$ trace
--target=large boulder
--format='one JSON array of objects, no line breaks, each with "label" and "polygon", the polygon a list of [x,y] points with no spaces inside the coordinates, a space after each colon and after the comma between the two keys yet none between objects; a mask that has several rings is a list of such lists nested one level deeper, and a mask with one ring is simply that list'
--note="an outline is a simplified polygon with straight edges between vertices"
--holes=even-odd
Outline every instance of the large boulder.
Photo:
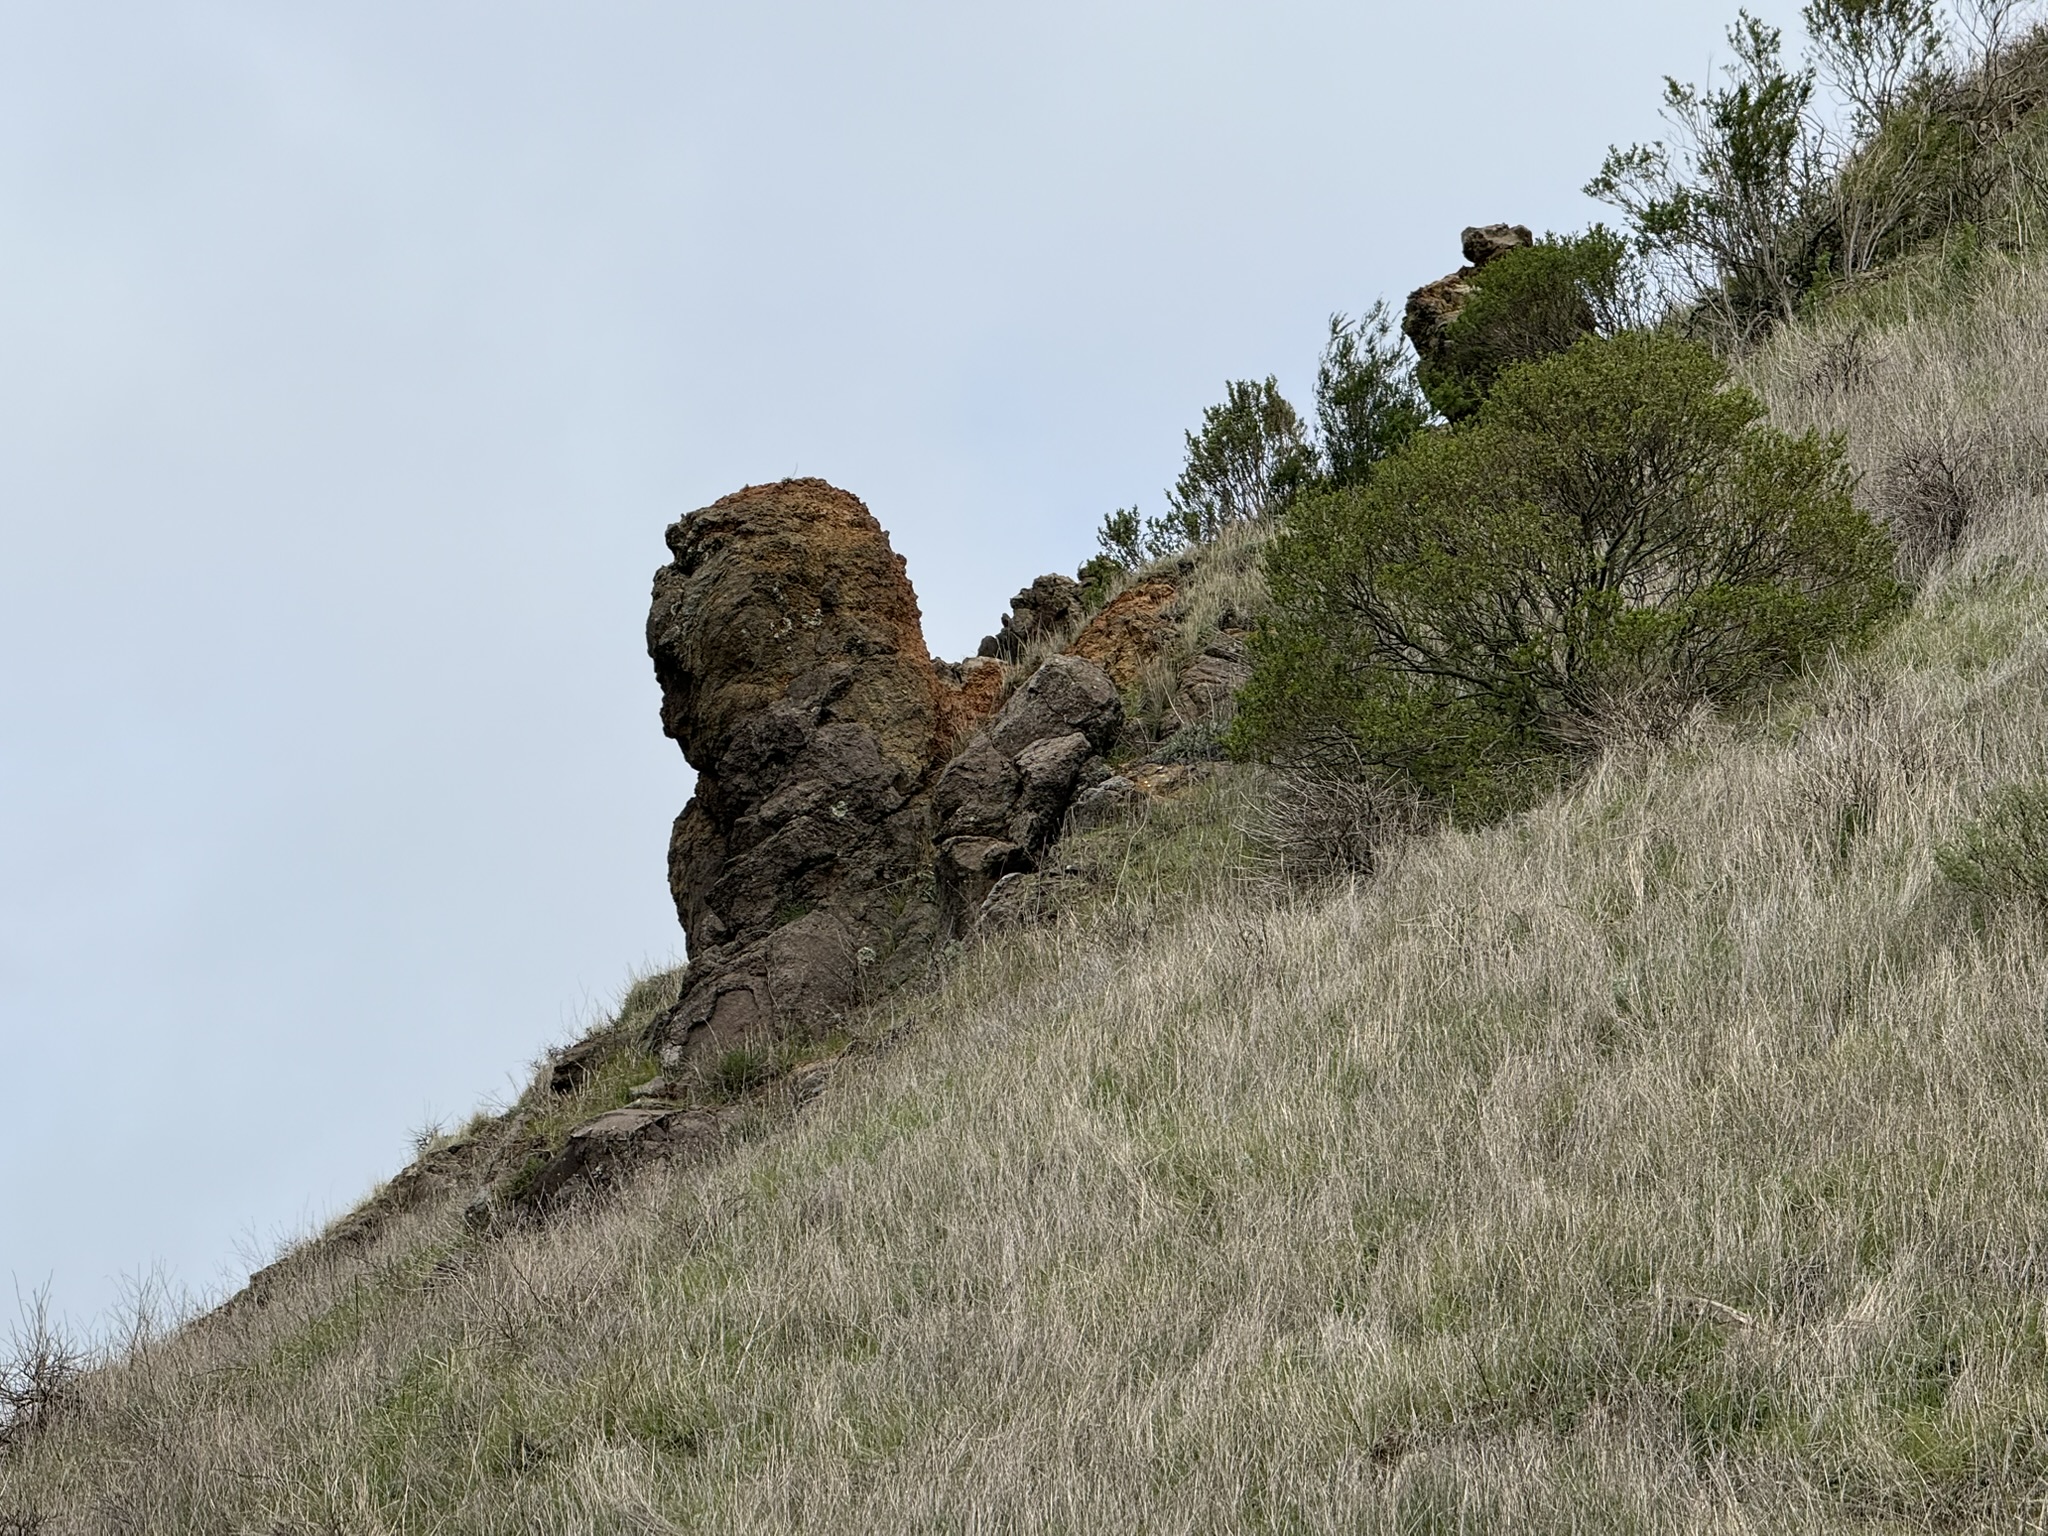
[{"label": "large boulder", "polygon": [[698,775],[695,796],[676,823],[669,855],[670,888],[690,945],[690,984],[665,1026],[671,1046],[730,1045],[825,1018],[855,1002],[868,978],[922,959],[938,921],[935,903],[916,898],[931,863],[925,791],[954,728],[949,692],[927,653],[913,589],[882,528],[857,498],[816,479],[744,489],[686,517],[667,531],[673,560],[656,575],[647,641],[662,690],[662,722]]},{"label": "large boulder", "polygon": [[[983,898],[1005,875],[1030,871],[1061,832],[1074,797],[1108,775],[1101,758],[1123,729],[1117,684],[1096,664],[1056,655],[1007,695],[1014,670],[999,659],[933,663],[903,562],[860,500],[817,479],[744,489],[684,518],[667,531],[672,561],[657,573],[647,635],[662,698],[662,723],[697,772],[696,793],[674,826],[669,855],[670,888],[688,940],[690,963],[681,999],[656,1025],[665,1067],[755,1041],[824,1027],[871,995],[926,972],[940,940],[970,926]],[[1080,621],[1078,589],[1064,578],[1040,578],[1012,606],[1017,645],[1060,638]]]}]

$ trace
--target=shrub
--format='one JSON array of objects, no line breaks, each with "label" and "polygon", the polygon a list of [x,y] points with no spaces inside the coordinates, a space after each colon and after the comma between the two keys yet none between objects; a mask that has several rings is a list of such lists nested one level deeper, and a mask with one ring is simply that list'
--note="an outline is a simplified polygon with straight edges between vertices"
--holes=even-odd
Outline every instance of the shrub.
[{"label": "shrub", "polygon": [[74,1401],[80,1377],[89,1361],[86,1352],[66,1334],[50,1315],[47,1291],[39,1291],[23,1303],[21,1319],[14,1325],[4,1358],[0,1358],[0,1451],[43,1430]]},{"label": "shrub", "polygon": [[[1784,61],[1781,33],[1744,11],[1727,35],[1736,60],[1719,87],[1666,82],[1664,110],[1674,141],[1612,149],[1586,192],[1622,211],[1641,251],[1655,262],[1670,300],[1721,340],[1740,342],[1797,315],[1812,296],[1967,224],[1991,228],[2016,248],[2028,246],[2041,208],[2044,152],[2031,120],[2048,84],[2048,34],[2020,27],[2026,0],[1958,0],[1959,35],[1946,35],[1933,0],[1808,0],[1801,17],[1813,51],[1798,68]],[[1817,108],[1823,80],[1849,109],[1846,125],[1832,124]]]},{"label": "shrub", "polygon": [[1331,317],[1327,342],[1317,371],[1316,410],[1323,484],[1337,487],[1362,485],[1380,463],[1426,425],[1431,411],[1419,388],[1410,355],[1395,330],[1393,319],[1383,299],[1355,319],[1340,313]]},{"label": "shrub", "polygon": [[1225,403],[1205,409],[1201,431],[1186,434],[1186,464],[1168,498],[1170,514],[1147,525],[1148,543],[1155,557],[1187,545],[1209,542],[1231,524],[1264,518],[1283,508],[1314,474],[1315,456],[1299,413],[1278,391],[1276,380],[1270,376],[1262,382],[1234,381],[1227,384]]},{"label": "shrub", "polygon": [[1827,144],[1811,111],[1815,90],[1814,71],[1784,66],[1781,33],[1744,12],[1727,37],[1736,58],[1723,88],[1698,87],[1667,78],[1663,114],[1678,138],[1676,152],[1662,143],[1612,149],[1586,193],[1623,211],[1645,251],[1656,254],[1681,296],[1710,309],[1729,332],[1744,337],[1763,325],[1792,318],[1819,271],[1820,244],[1816,221],[1828,174]]},{"label": "shrub", "polygon": [[[1120,508],[1105,516],[1102,526],[1097,530],[1097,540],[1100,553],[1094,559],[1109,561],[1121,569],[1134,569],[1143,563],[1145,556],[1142,522],[1136,506],[1128,509]],[[1085,582],[1089,579],[1084,574],[1081,578]]]},{"label": "shrub", "polygon": [[1383,776],[1359,779],[1320,769],[1283,771],[1272,776],[1246,818],[1243,830],[1249,849],[1282,886],[1314,885],[1373,874],[1384,849],[1427,825],[1428,815],[1410,791]]},{"label": "shrub", "polygon": [[1416,374],[1429,403],[1448,420],[1460,420],[1474,414],[1499,375],[1508,368],[1566,350],[1586,334],[1614,335],[1638,319],[1628,247],[1623,239],[1598,225],[1581,237],[1547,237],[1538,244],[1502,253],[1472,276],[1472,292],[1444,334],[1442,347],[1431,349]]},{"label": "shrub", "polygon": [[1254,640],[1254,675],[1241,698],[1232,749],[1272,761],[1341,765],[1356,776],[1388,772],[1469,820],[1497,813],[1554,777],[1614,713],[1654,718],[1644,700],[1719,702],[1796,668],[1819,649],[1866,634],[1899,600],[1890,538],[1854,506],[1840,440],[1789,436],[1762,424],[1763,407],[1704,348],[1666,336],[1585,338],[1565,353],[1507,371],[1469,425],[1422,436],[1386,462],[1365,488],[1318,495],[1298,505],[1266,558],[1275,612]]},{"label": "shrub", "polygon": [[1937,866],[1952,883],[1973,895],[1994,899],[2021,898],[2048,902],[2048,783],[2035,782],[2008,786],[1991,797],[1981,818],[1965,826],[1957,841],[1936,851]]}]

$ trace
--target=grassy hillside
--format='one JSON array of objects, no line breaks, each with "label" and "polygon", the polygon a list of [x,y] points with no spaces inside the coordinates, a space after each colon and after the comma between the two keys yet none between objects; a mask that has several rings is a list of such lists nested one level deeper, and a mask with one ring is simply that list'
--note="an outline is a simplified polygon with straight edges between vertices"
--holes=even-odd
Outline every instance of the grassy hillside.
[{"label": "grassy hillside", "polygon": [[1366,881],[1279,898],[1253,839],[1265,790],[1247,770],[1216,771],[1143,825],[1093,833],[1070,849],[1095,878],[1059,920],[960,955],[940,991],[880,1008],[816,1097],[734,1120],[730,1151],[542,1223],[477,1234],[453,1185],[301,1264],[257,1304],[130,1348],[0,1456],[0,1531],[1773,1531],[2014,1531],[2048,1524],[2048,941],[2034,907],[1973,901],[1942,880],[1934,859],[1997,786],[2048,775],[2047,484],[2048,276],[1988,259],[1904,274],[1779,341],[1748,365],[1783,425],[1841,427],[1885,511],[1964,531],[1885,642],[1735,719],[1699,719],[1675,741],[1614,748],[1574,790],[1507,824],[1415,840]]}]

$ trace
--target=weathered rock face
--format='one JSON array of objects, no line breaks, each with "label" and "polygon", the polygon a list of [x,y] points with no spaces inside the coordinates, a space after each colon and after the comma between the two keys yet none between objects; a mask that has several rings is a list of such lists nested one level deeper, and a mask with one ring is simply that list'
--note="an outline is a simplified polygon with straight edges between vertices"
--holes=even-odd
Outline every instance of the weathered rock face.
[{"label": "weathered rock face", "polygon": [[926,651],[914,592],[883,531],[857,498],[815,479],[745,489],[685,518],[667,532],[673,561],[656,576],[647,640],[663,695],[662,723],[698,773],[697,793],[674,827],[669,859],[670,885],[691,948],[690,986],[664,1027],[671,1046],[726,1045],[840,1012],[856,1000],[867,974],[925,954],[939,922],[930,872],[927,785],[956,725],[947,690]]},{"label": "weathered rock face", "polygon": [[[747,1042],[827,1025],[867,996],[924,972],[941,940],[975,927],[987,896],[1006,875],[1038,874],[1077,797],[1110,777],[1103,758],[1124,727],[1117,682],[1098,664],[1075,655],[1053,656],[1007,697],[1012,671],[999,659],[933,664],[903,563],[861,501],[818,480],[796,480],[747,489],[688,516],[667,531],[673,561],[657,574],[647,640],[663,695],[663,726],[698,772],[696,794],[674,827],[669,860],[670,884],[691,955],[681,998],[655,1025],[666,1068]],[[1018,645],[1070,634],[1082,616],[1077,584],[1048,576],[1020,594],[1006,628]],[[651,1134],[639,1121],[618,1121],[632,1136]]]},{"label": "weathered rock face", "polygon": [[1535,244],[1533,235],[1526,226],[1497,224],[1467,228],[1462,232],[1461,245],[1467,266],[1412,293],[1407,302],[1402,328],[1425,365],[1440,362],[1445,354],[1447,332],[1473,291],[1472,278],[1489,263],[1508,252]]},{"label": "weathered rock face", "polygon": [[1041,576],[1014,597],[998,633],[981,641],[980,656],[1016,662],[1030,643],[1041,638],[1057,639],[1073,632],[1086,616],[1080,583],[1059,573]]},{"label": "weathered rock face", "polygon": [[948,933],[966,929],[990,891],[1007,874],[1029,872],[1060,831],[1076,795],[1108,776],[1101,757],[1123,729],[1123,709],[1115,684],[1101,668],[1076,656],[1049,659],[941,773],[933,794],[940,894]]},{"label": "weathered rock face", "polygon": [[996,712],[1006,698],[1007,672],[1003,661],[986,657],[973,657],[961,663],[934,662],[941,688],[942,714],[949,744],[962,741]]},{"label": "weathered rock face", "polygon": [[1172,582],[1152,579],[1132,586],[1110,601],[1076,636],[1066,651],[1101,666],[1121,689],[1133,686],[1148,663],[1163,653],[1175,632],[1171,609],[1178,592]]},{"label": "weathered rock face", "polygon": [[1183,664],[1176,675],[1175,707],[1181,718],[1191,723],[1226,723],[1234,716],[1236,696],[1250,680],[1253,672],[1244,631],[1222,630],[1197,654]]}]

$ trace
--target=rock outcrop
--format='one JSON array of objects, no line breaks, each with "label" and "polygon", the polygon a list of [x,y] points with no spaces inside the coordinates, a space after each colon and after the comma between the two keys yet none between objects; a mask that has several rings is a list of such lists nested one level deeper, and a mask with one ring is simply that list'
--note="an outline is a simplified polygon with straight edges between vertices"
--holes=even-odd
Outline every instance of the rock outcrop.
[{"label": "rock outcrop", "polygon": [[1524,225],[1497,224],[1465,228],[1460,239],[1466,266],[1411,293],[1406,305],[1403,329],[1425,367],[1444,364],[1448,331],[1474,290],[1472,280],[1485,266],[1507,252],[1535,244],[1532,232]]},{"label": "rock outcrop", "polygon": [[[673,828],[668,876],[691,956],[681,998],[656,1024],[664,1065],[829,1023],[864,997],[924,972],[939,942],[974,928],[987,895],[1005,875],[1036,872],[1078,795],[1110,776],[1102,758],[1124,726],[1117,682],[1083,657],[1055,656],[1006,697],[1011,670],[998,658],[934,664],[924,643],[915,594],[882,529],[858,499],[817,479],[746,488],[688,516],[667,530],[673,560],[656,576],[647,640],[663,696],[662,723],[698,774],[696,793]],[[1005,629],[1017,647],[1070,634],[1083,617],[1077,583],[1046,576],[1019,595]]]},{"label": "rock outcrop", "polygon": [[691,951],[688,987],[662,1028],[671,1052],[726,1046],[828,1017],[854,1004],[866,984],[921,964],[938,930],[926,797],[957,723],[957,703],[927,654],[914,592],[882,529],[857,498],[815,479],[745,489],[685,518],[667,531],[673,561],[656,575],[647,640],[663,696],[662,723],[698,774],[696,794],[675,825],[669,856],[670,885]]},{"label": "rock outcrop", "polygon": [[1063,655],[1049,659],[940,774],[932,797],[942,919],[949,934],[968,928],[986,897],[1004,876],[1035,870],[1039,857],[1059,834],[1077,794],[1109,776],[1101,758],[1122,731],[1123,709],[1115,684],[1101,668],[1081,658]]},{"label": "rock outcrop", "polygon": [[1076,581],[1059,573],[1041,576],[1015,596],[997,634],[983,639],[978,655],[1013,662],[1019,660],[1032,642],[1042,639],[1056,643],[1077,629],[1086,617],[1081,585]]},{"label": "rock outcrop", "polygon": [[1113,598],[1075,637],[1066,650],[1103,668],[1120,689],[1133,686],[1149,663],[1165,652],[1174,634],[1173,606],[1178,591],[1171,581],[1155,579],[1135,584]]}]

